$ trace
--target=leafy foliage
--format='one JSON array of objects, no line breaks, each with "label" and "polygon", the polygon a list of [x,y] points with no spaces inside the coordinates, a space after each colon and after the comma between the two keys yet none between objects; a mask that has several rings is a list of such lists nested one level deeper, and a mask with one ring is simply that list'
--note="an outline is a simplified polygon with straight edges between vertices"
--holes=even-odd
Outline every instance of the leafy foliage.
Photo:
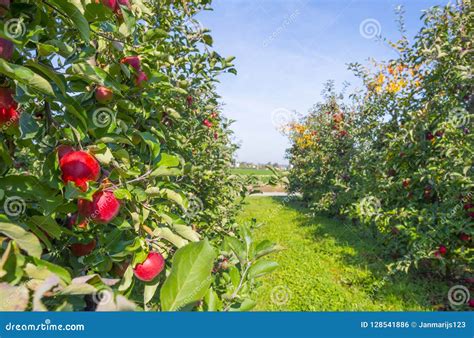
[{"label": "leafy foliage", "polygon": [[[21,115],[18,121],[1,121],[0,128],[0,234],[0,292],[20,296],[1,301],[3,308],[21,310],[159,310],[205,310],[222,309],[217,303],[233,306],[240,303],[241,290],[230,289],[234,297],[223,299],[225,285],[221,285],[218,294],[211,287],[219,273],[212,270],[217,254],[236,255],[223,249],[224,241],[235,230],[234,217],[239,198],[246,193],[246,184],[230,174],[230,166],[236,146],[231,142],[230,122],[221,115],[215,84],[221,73],[235,73],[231,58],[224,58],[212,49],[212,36],[193,18],[199,11],[209,9],[210,0],[200,0],[181,2],[164,0],[119,2],[45,0],[41,2],[25,0],[11,3],[3,18],[0,33],[5,43],[14,43],[14,55],[0,58],[1,87],[15,89],[14,100]],[[64,181],[61,153],[68,147],[83,151],[97,160],[101,168],[99,179],[80,186]],[[134,277],[134,266],[143,262],[151,251],[160,253],[166,260],[165,270],[152,281],[143,282]],[[118,215],[112,210],[105,218],[91,217],[81,220],[90,204],[83,201],[77,216],[78,200],[98,202],[97,192],[110,191],[106,198],[120,201]],[[21,17],[14,36],[6,34],[8,24]],[[92,210],[99,213],[108,211],[110,201],[106,199]],[[259,274],[242,278],[247,284]],[[233,268],[239,273],[248,265]],[[203,298],[207,299],[206,307],[201,306]]]},{"label": "leafy foliage", "polygon": [[406,271],[412,267],[431,272],[441,272],[455,279],[472,273],[473,253],[473,221],[472,196],[474,184],[473,160],[474,138],[472,131],[473,115],[472,76],[470,69],[472,50],[472,12],[469,2],[459,2],[455,5],[432,8],[423,15],[424,25],[411,46],[405,37],[391,45],[400,53],[398,58],[369,67],[354,64],[350,66],[363,81],[366,90],[347,99],[336,93],[331,83],[327,88],[325,102],[319,104],[305,117],[292,126],[291,138],[293,147],[287,152],[294,167],[289,175],[292,189],[301,192],[313,209],[348,216],[368,226],[386,245],[387,253],[392,259],[391,268]]}]

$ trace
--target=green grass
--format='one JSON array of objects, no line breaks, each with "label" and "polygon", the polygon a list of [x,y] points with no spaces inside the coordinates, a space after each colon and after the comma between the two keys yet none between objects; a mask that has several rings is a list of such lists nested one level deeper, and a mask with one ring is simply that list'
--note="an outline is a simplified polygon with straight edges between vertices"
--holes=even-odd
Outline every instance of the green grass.
[{"label": "green grass", "polygon": [[258,175],[271,176],[272,174],[273,173],[269,170],[267,169],[263,169],[243,168],[232,168],[231,171],[233,174],[250,175]]},{"label": "green grass", "polygon": [[255,218],[263,224],[255,230],[257,239],[269,239],[287,248],[271,257],[281,265],[275,272],[263,278],[263,284],[259,291],[258,305],[256,310],[265,311],[425,311],[433,310],[432,304],[443,301],[448,289],[444,283],[419,279],[402,273],[389,277],[385,266],[387,262],[382,259],[383,247],[354,226],[323,217],[311,218],[305,215],[305,210],[297,202],[283,203],[283,198],[271,197],[250,197],[239,217],[239,221],[244,222]]}]

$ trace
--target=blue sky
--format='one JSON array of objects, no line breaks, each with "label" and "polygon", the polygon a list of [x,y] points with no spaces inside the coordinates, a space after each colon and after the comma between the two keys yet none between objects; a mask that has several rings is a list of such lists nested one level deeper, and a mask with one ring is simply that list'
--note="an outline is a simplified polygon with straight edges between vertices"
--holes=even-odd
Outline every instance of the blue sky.
[{"label": "blue sky", "polygon": [[[371,57],[381,61],[395,57],[394,52],[372,36],[371,26],[384,37],[394,40],[399,38],[394,8],[398,5],[403,5],[408,36],[413,36],[421,26],[420,18],[422,10],[438,4],[443,5],[448,1],[434,0],[365,0],[213,0],[214,11],[201,13],[198,17],[203,26],[211,29],[214,40],[214,48],[223,56],[236,56],[235,64],[239,75],[222,75],[218,90],[224,104],[224,115],[237,121],[233,126],[237,141],[242,145],[237,154],[238,160],[259,163],[273,162],[287,163],[284,157],[289,142],[278,130],[277,126],[295,111],[305,114],[312,105],[320,100],[320,94],[326,81],[334,79],[339,89],[345,80],[357,87],[358,81],[347,68],[349,62],[364,63]],[[361,33],[361,25],[364,21],[368,30]]]}]

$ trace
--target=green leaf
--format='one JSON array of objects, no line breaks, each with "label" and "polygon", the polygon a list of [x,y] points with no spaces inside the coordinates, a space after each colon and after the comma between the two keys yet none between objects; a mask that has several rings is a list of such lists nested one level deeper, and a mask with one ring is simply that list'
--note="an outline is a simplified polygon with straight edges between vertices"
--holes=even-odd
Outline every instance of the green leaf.
[{"label": "green leaf", "polygon": [[36,236],[31,233],[26,231],[21,227],[15,224],[11,223],[0,222],[0,232],[4,234],[8,237],[12,239],[24,250],[31,256],[39,258],[42,252],[42,248],[40,243]]},{"label": "green leaf", "polygon": [[255,258],[257,259],[271,253],[283,250],[283,247],[280,246],[268,240],[263,240],[257,244],[255,251]]},{"label": "green leaf", "polygon": [[30,69],[19,65],[8,63],[4,59],[0,58],[0,73],[17,81],[38,91],[50,96],[54,96],[55,95],[52,87],[50,83],[45,79]]},{"label": "green leaf", "polygon": [[28,139],[34,138],[34,137],[37,133],[39,129],[39,124],[34,120],[30,114],[26,113],[22,113],[20,116],[20,120],[19,127],[20,125],[21,138],[25,140]]},{"label": "green leaf", "polygon": [[70,0],[49,0],[54,4],[62,10],[69,18],[73,22],[75,27],[79,30],[81,36],[87,44],[90,40],[90,30],[89,25],[86,19],[83,14],[83,9],[78,7],[78,3],[74,2]]},{"label": "green leaf", "polygon": [[226,240],[226,244],[230,247],[237,257],[242,265],[245,264],[245,263],[247,259],[246,252],[244,244],[237,239],[238,238],[230,237],[226,237],[225,242]]},{"label": "green leaf", "polygon": [[212,281],[211,273],[216,256],[216,252],[207,239],[203,241],[189,244],[179,249],[174,255],[171,272],[161,289],[161,302],[162,310],[167,311],[176,311],[199,300],[204,297]]},{"label": "green leaf", "polygon": [[144,288],[144,304],[146,304],[151,301],[156,292],[157,289],[160,283],[160,282],[159,278],[155,283],[151,284],[146,284]]},{"label": "green leaf", "polygon": [[257,262],[251,266],[248,272],[248,278],[257,278],[269,273],[275,270],[279,266],[277,262],[271,261],[264,261],[262,260]]},{"label": "green leaf", "polygon": [[36,69],[38,71],[43,75],[48,78],[56,84],[63,95],[66,95],[66,86],[64,76],[56,73],[53,69],[49,67],[39,63],[32,60],[28,60],[25,64],[27,67]]}]

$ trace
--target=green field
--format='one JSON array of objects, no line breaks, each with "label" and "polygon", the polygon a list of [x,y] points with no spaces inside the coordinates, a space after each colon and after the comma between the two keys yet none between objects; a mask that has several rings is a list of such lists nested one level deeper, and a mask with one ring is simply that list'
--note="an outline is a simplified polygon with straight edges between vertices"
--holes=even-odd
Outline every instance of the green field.
[{"label": "green field", "polygon": [[444,283],[417,279],[404,274],[389,276],[385,267],[386,262],[383,258],[383,247],[366,234],[352,225],[322,217],[312,218],[304,214],[306,210],[297,202],[285,203],[283,198],[269,197],[250,197],[238,220],[244,222],[256,218],[262,225],[255,230],[257,238],[273,240],[287,249],[271,256],[281,266],[273,273],[263,278],[263,285],[260,289],[257,310],[266,311],[422,311],[433,310],[433,304],[442,304],[449,288]]},{"label": "green field", "polygon": [[272,175],[272,172],[268,169],[262,169],[244,168],[232,168],[231,171],[233,174],[250,175],[264,176],[268,176]]}]

